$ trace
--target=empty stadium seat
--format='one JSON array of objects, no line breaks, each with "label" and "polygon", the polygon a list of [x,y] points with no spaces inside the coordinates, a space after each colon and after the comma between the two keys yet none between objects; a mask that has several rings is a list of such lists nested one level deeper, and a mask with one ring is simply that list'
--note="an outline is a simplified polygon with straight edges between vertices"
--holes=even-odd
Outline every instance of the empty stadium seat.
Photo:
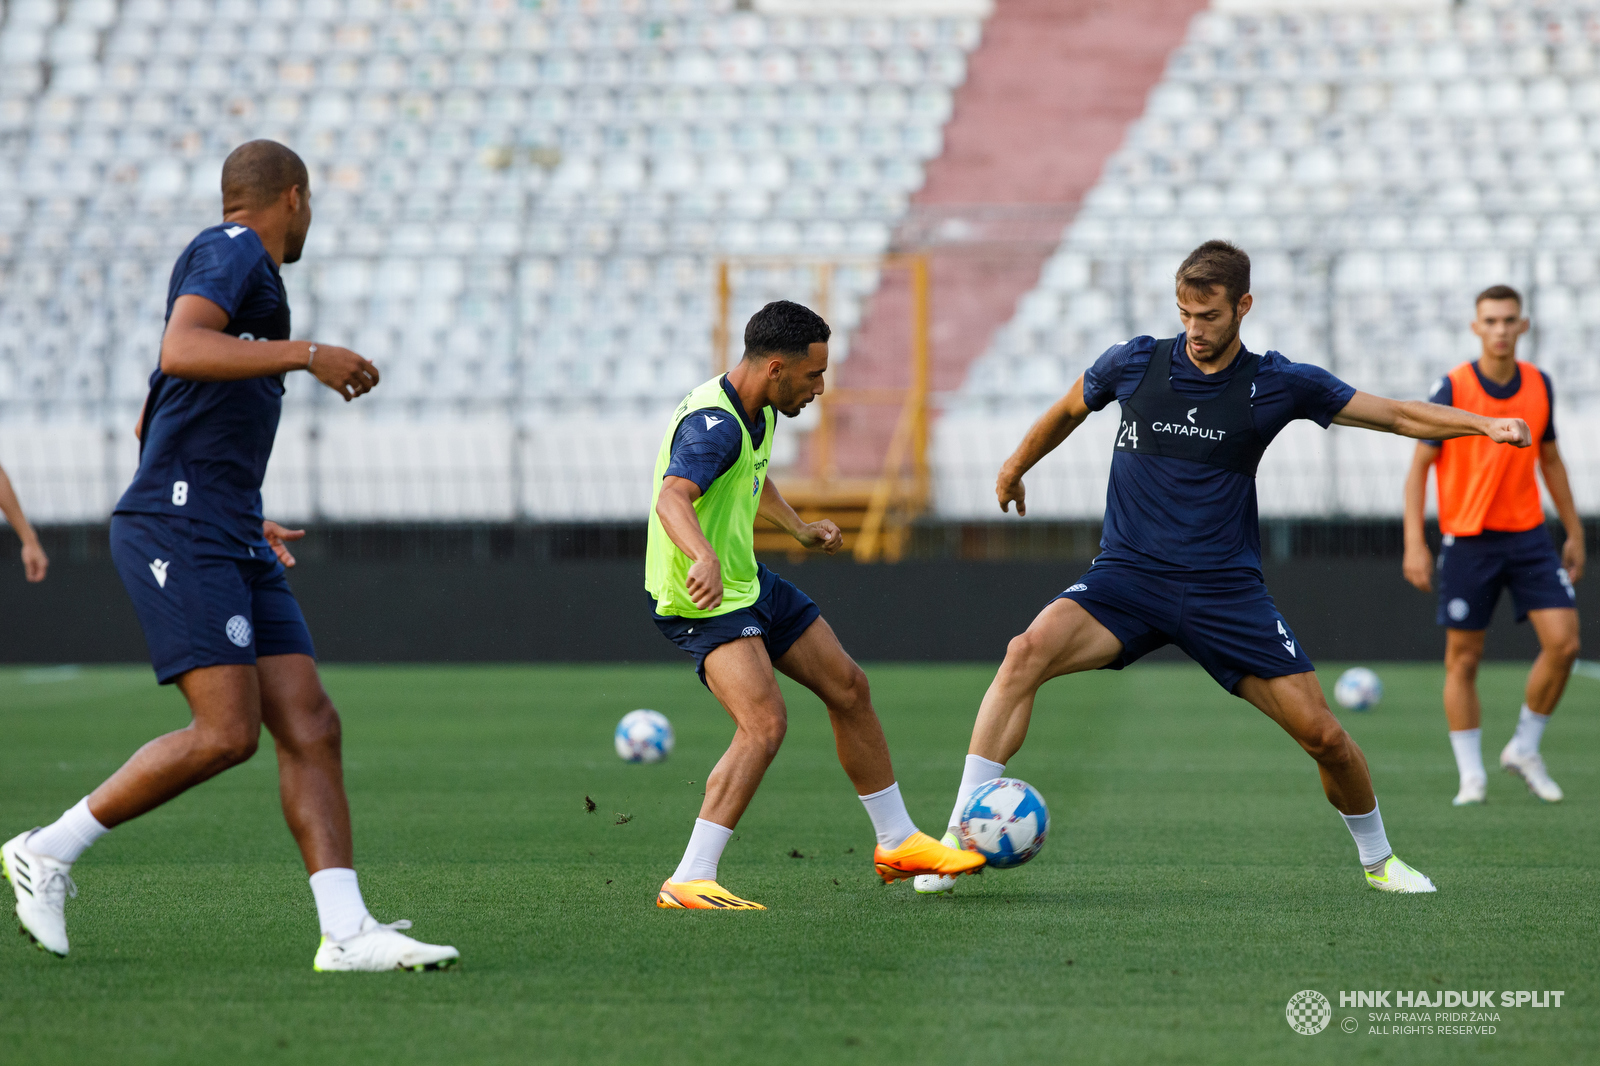
[{"label": "empty stadium seat", "polygon": [[[104,516],[130,462],[126,437],[156,358],[167,273],[184,242],[219,216],[218,171],[228,150],[250,137],[274,137],[297,149],[310,166],[318,213],[304,264],[287,269],[296,334],[362,346],[386,371],[358,421],[319,420],[330,398],[295,385],[268,484],[269,506],[348,517],[614,517],[638,507],[655,441],[637,455],[594,443],[648,415],[653,425],[709,368],[712,264],[718,254],[881,253],[933,154],[981,26],[975,18],[760,16],[721,0],[652,0],[636,4],[476,0],[9,0],[0,36],[0,216],[0,322],[78,324],[49,334],[48,344],[0,344],[0,398],[10,421],[60,423],[88,443],[62,456],[95,455],[78,481],[95,486],[87,505],[60,490],[24,492],[38,521]],[[523,431],[571,403],[595,416],[572,424],[576,447],[633,487],[541,503],[507,471],[550,471],[551,459],[519,454],[553,439]],[[375,487],[313,495],[313,464],[335,438],[370,453]],[[840,270],[828,317],[853,327],[872,285],[844,283]],[[39,450],[0,456],[31,487]],[[425,449],[372,426],[412,419]],[[512,420],[490,434],[471,427],[510,412]],[[462,473],[483,455],[486,474]],[[89,322],[107,342],[84,341]]]}]

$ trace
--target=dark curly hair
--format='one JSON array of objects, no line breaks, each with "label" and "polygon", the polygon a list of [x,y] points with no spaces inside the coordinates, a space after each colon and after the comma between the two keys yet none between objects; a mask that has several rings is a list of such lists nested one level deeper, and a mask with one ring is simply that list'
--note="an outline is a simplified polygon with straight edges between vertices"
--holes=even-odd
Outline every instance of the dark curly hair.
[{"label": "dark curly hair", "polygon": [[767,304],[748,321],[744,336],[744,359],[754,359],[774,354],[789,357],[806,355],[811,344],[828,342],[832,330],[821,317],[803,305],[785,300],[779,300]]}]

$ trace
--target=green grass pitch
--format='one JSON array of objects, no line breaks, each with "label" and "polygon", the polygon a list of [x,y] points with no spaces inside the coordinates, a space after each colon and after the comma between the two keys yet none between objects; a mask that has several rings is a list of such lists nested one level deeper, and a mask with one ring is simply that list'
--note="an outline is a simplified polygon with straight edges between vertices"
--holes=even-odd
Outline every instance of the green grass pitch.
[{"label": "green grass pitch", "polygon": [[[309,888],[278,811],[272,751],[104,838],[74,870],[82,895],[68,907],[72,957],[56,961],[11,935],[0,941],[0,1061],[37,1063],[884,1063],[1029,1063],[1594,1062],[1600,1045],[1600,772],[1600,683],[1576,677],[1544,747],[1567,802],[1543,807],[1507,774],[1492,773],[1487,807],[1451,809],[1455,781],[1433,665],[1383,667],[1388,697],[1375,712],[1343,716],[1370,759],[1392,843],[1441,887],[1433,897],[1391,897],[1363,886],[1349,835],[1322,797],[1312,764],[1274,725],[1190,666],[1151,665],[1054,681],[1042,692],[1029,743],[1009,768],[1041,789],[1054,816],[1050,843],[1030,866],[963,879],[955,898],[923,898],[876,882],[869,823],[836,761],[821,706],[792,687],[788,742],[723,858],[723,883],[771,907],[766,913],[660,912],[652,900],[686,840],[708,769],[725,746],[731,726],[687,667],[327,668],[324,677],[346,720],[346,757],[363,888],[379,919],[413,918],[417,935],[458,945],[464,965],[440,975],[314,975],[316,925]],[[187,721],[179,697],[140,668],[0,672],[0,829],[7,835],[56,816],[152,735]],[[904,790],[918,823],[937,834],[950,802],[975,707],[993,668],[919,665],[869,668]],[[1338,990],[1565,990],[1560,1009],[1503,1009],[1493,1036],[1372,1035],[1365,1010],[1338,1009]],[[635,706],[663,710],[677,727],[677,753],[660,766],[623,765],[610,750],[614,721]],[[1492,760],[1512,729],[1524,668],[1485,669],[1486,755]],[[1333,1025],[1313,1037],[1289,1029],[1284,1005],[1301,988],[1333,998]]]}]

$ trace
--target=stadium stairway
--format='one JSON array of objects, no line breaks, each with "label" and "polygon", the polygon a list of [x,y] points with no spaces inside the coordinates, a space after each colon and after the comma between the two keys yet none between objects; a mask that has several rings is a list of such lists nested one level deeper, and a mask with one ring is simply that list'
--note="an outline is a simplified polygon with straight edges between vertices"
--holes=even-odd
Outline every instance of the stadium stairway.
[{"label": "stadium stairway", "polygon": [[[1133,0],[1113,5],[1087,0],[999,0],[969,61],[967,81],[957,89],[942,153],[929,163],[925,185],[912,198],[912,211],[896,229],[893,250],[928,250],[932,270],[931,386],[935,394],[958,388],[999,327],[1011,317],[1019,297],[1034,287],[1066,224],[1139,114],[1193,14],[1206,5],[1198,0]],[[838,379],[844,389],[904,388],[911,290],[906,271],[887,272],[866,313]],[[893,409],[863,403],[837,409],[836,463],[845,478],[870,476],[880,468],[894,428]]]}]

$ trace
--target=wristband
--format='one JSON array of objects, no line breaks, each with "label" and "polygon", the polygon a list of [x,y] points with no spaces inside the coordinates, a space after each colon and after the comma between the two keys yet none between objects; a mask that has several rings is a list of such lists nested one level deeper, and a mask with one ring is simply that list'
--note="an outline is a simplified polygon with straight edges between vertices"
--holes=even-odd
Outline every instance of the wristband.
[{"label": "wristband", "polygon": [[309,370],[312,366],[318,347],[315,343],[308,343],[308,357],[305,369]]}]

